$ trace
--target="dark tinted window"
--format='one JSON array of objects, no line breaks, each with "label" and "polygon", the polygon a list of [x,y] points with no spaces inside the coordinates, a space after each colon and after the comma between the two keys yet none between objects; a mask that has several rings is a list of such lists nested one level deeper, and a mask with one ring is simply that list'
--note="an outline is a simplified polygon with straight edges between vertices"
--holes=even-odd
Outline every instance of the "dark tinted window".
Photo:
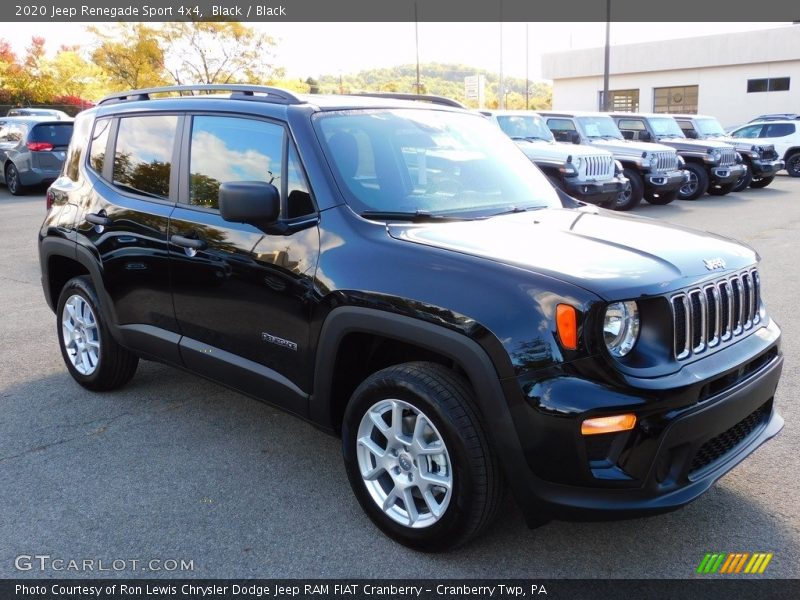
[{"label": "dark tinted window", "polygon": [[284,128],[278,125],[252,119],[229,117],[198,116],[193,119],[190,155],[190,203],[210,208],[218,208],[218,191],[221,183],[233,181],[262,181],[272,183],[280,190],[282,185],[281,179],[284,136]]},{"label": "dark tinted window", "polygon": [[310,214],[315,211],[311,197],[294,144],[290,144],[288,152],[287,175],[287,218],[294,218]]},{"label": "dark tinted window", "polygon": [[775,91],[786,91],[790,89],[790,77],[778,77],[775,78],[750,79],[747,83],[747,93]]},{"label": "dark tinted window", "polygon": [[169,197],[169,184],[172,154],[178,117],[174,116],[142,116],[121,118],[116,142],[113,171],[114,184],[128,191],[164,198]]},{"label": "dark tinted window", "polygon": [[790,77],[782,77],[780,78],[773,78],[769,80],[769,91],[788,91],[790,88]]},{"label": "dark tinted window", "polygon": [[79,167],[89,142],[89,131],[92,123],[92,119],[86,116],[80,116],[75,120],[73,133],[65,161],[63,173],[73,181],[77,181],[79,177]]},{"label": "dark tinted window", "polygon": [[42,142],[49,143],[55,147],[64,146],[68,146],[73,132],[73,123],[63,123],[61,124],[40,124],[34,126],[29,136],[29,142]]},{"label": "dark tinted window", "polygon": [[547,120],[547,124],[551,131],[574,131],[577,129],[571,119],[566,119],[552,118]]},{"label": "dark tinted window", "polygon": [[752,79],[747,82],[747,93],[762,92],[766,92],[768,89],[768,79]]},{"label": "dark tinted window", "polygon": [[111,122],[110,118],[96,121],[91,142],[89,158],[89,163],[92,168],[100,174],[102,174],[105,162],[105,157]]},{"label": "dark tinted window", "polygon": [[772,137],[781,137],[790,135],[795,132],[795,125],[791,123],[773,123],[764,125],[764,129],[761,134],[761,137],[771,138]]}]

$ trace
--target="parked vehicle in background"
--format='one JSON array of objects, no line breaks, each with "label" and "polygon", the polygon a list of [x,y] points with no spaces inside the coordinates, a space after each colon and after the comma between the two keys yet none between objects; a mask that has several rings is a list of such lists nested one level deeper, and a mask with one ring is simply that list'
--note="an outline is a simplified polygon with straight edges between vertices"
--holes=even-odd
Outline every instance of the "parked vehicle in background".
[{"label": "parked vehicle in background", "polygon": [[677,114],[672,115],[687,138],[722,141],[733,145],[742,158],[746,171],[739,179],[733,191],[741,191],[749,186],[755,188],[764,188],[772,182],[776,173],[785,167],[784,161],[780,159],[772,144],[754,144],[747,140],[737,139],[729,136],[716,118],[708,116],[691,114]]},{"label": "parked vehicle in background", "polygon": [[577,199],[607,208],[615,208],[628,183],[622,172],[623,166],[615,160],[610,152],[594,146],[578,145],[571,147],[557,143],[542,117],[532,111],[481,111],[481,113],[497,124],[503,132],[510,137],[530,160],[540,168],[555,186]]},{"label": "parked vehicle in background", "polygon": [[49,117],[50,119],[61,120],[72,120],[72,117],[64,111],[53,109],[26,107],[21,107],[19,108],[13,108],[9,109],[6,116],[20,116]]},{"label": "parked vehicle in background", "polygon": [[766,121],[748,124],[733,130],[729,135],[738,140],[753,140],[753,143],[764,144],[772,144],[779,156],[784,160],[787,173],[793,177],[800,177],[800,126],[800,121],[790,120]]},{"label": "parked vehicle in background", "polygon": [[662,114],[632,113],[616,113],[611,115],[622,133],[627,139],[645,141],[654,141],[674,148],[685,161],[685,169],[690,173],[690,179],[679,189],[678,198],[685,200],[695,200],[707,192],[712,195],[724,195],[733,191],[741,177],[745,174],[746,170],[732,145],[712,140],[698,140],[686,138],[681,129],[671,116]]},{"label": "parked vehicle in background", "polygon": [[618,210],[630,210],[638,206],[643,198],[653,204],[668,204],[676,198],[680,187],[688,180],[688,173],[682,169],[683,161],[678,156],[675,150],[664,145],[626,140],[611,117],[602,113],[563,111],[537,111],[543,118],[557,141],[575,144],[586,144],[609,151],[623,166],[623,174],[630,182],[617,204]]},{"label": "parked vehicle in background", "polygon": [[[274,88],[240,85],[200,85],[122,92],[79,114],[63,175],[47,190],[48,210],[39,232],[41,280],[66,370],[81,385],[96,392],[120,388],[134,376],[140,356],[174,365],[269,402],[341,438],[345,471],[362,509],[385,534],[410,547],[438,552],[466,542],[492,525],[507,481],[531,526],[561,516],[615,517],[659,513],[693,501],[783,427],[773,400],[783,364],[780,329],[765,309],[756,251],[728,239],[647,219],[635,219],[576,201],[553,185],[496,126],[472,111],[405,100],[338,95],[302,95]],[[297,468],[327,470],[326,460],[314,461]]]},{"label": "parked vehicle in background", "polygon": [[12,195],[23,195],[29,186],[51,183],[59,176],[73,131],[73,123],[69,121],[55,121],[49,118],[35,117],[0,117],[0,166],[2,170],[2,179]]},{"label": "parked vehicle in background", "polygon": [[773,120],[800,120],[800,115],[793,113],[776,113],[774,114],[769,114],[761,115],[749,121],[750,123]]}]

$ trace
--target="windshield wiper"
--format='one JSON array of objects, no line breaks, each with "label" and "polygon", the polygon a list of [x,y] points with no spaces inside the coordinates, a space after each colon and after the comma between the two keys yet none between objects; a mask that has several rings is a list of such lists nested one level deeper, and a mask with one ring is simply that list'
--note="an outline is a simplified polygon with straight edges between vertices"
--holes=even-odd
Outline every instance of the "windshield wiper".
[{"label": "windshield wiper", "polygon": [[364,211],[360,213],[363,218],[374,220],[393,220],[408,221],[417,223],[424,222],[439,222],[458,221],[465,220],[464,218],[430,213],[425,211],[418,210],[413,212],[393,211]]},{"label": "windshield wiper", "polygon": [[505,210],[487,215],[489,217],[491,217],[509,214],[523,213],[525,212],[547,208],[546,206],[540,205],[533,205],[529,206],[513,206]]}]

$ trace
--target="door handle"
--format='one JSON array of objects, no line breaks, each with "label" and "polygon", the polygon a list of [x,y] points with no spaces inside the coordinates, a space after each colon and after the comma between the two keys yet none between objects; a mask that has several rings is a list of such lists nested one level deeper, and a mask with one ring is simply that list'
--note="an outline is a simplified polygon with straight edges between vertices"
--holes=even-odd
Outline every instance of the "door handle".
[{"label": "door handle", "polygon": [[181,247],[190,249],[195,251],[204,249],[207,245],[205,241],[201,239],[191,238],[179,235],[172,235],[170,239],[171,243]]},{"label": "door handle", "polygon": [[95,225],[104,226],[110,226],[113,222],[113,220],[101,213],[90,213],[85,216],[86,221]]}]

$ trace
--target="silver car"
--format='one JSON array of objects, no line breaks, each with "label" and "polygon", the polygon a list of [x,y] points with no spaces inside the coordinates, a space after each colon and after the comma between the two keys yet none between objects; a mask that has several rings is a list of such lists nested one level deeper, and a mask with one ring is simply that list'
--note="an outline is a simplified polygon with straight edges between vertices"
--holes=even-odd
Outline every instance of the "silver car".
[{"label": "silver car", "polygon": [[43,117],[0,117],[0,165],[2,169],[3,181],[12,195],[23,195],[28,187],[52,182],[59,176],[73,131],[73,122]]}]

